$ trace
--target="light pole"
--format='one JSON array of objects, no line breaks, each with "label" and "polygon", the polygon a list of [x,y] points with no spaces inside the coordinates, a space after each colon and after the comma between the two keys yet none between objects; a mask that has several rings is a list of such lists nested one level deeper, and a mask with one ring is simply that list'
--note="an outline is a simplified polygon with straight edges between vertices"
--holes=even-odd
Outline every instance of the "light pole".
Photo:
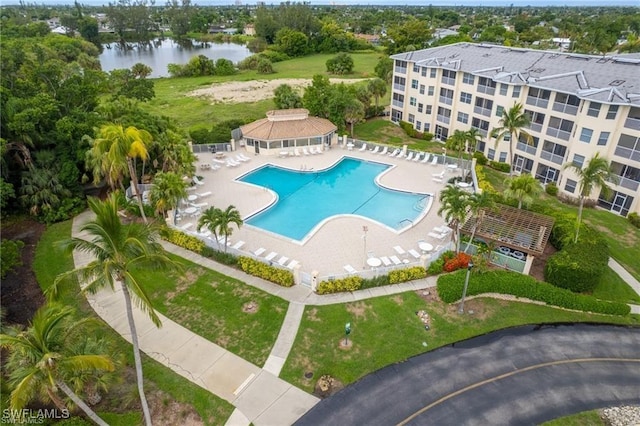
[{"label": "light pole", "polygon": [[471,270],[474,266],[472,262],[470,261],[469,261],[465,280],[462,297],[460,305],[458,311],[459,315],[464,313],[464,305],[470,274]]},{"label": "light pole", "polygon": [[363,269],[367,268],[366,267],[367,256],[367,252],[366,239],[368,230],[368,226],[364,225],[363,226],[362,228],[363,232],[363,240],[364,250],[363,255],[364,253],[363,259],[364,257],[363,264]]}]

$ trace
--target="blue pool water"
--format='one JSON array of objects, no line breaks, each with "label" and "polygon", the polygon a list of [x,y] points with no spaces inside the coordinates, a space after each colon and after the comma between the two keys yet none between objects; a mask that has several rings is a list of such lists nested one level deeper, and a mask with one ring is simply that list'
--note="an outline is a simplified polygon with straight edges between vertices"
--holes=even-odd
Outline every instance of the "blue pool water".
[{"label": "blue pool water", "polygon": [[302,240],[315,226],[328,217],[341,214],[354,214],[369,218],[395,229],[399,229],[408,225],[407,219],[413,221],[420,214],[425,204],[425,194],[414,194],[380,188],[373,179],[391,166],[349,158],[344,158],[331,168],[319,171],[292,171],[269,165],[256,170],[240,178],[241,181],[269,188],[278,194],[278,201],[268,209],[247,219],[245,223],[297,240]]}]

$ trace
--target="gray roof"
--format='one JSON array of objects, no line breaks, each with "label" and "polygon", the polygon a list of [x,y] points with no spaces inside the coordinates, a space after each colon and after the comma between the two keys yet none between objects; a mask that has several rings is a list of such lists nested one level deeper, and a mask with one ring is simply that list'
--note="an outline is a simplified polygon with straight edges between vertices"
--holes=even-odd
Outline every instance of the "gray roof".
[{"label": "gray roof", "polygon": [[415,63],[420,66],[437,67],[467,72],[472,74],[491,78],[495,81],[537,87],[576,95],[580,98],[606,103],[626,105],[640,105],[640,59],[628,55],[610,56],[598,56],[515,48],[495,45],[464,43],[450,45],[392,55],[391,58]]}]

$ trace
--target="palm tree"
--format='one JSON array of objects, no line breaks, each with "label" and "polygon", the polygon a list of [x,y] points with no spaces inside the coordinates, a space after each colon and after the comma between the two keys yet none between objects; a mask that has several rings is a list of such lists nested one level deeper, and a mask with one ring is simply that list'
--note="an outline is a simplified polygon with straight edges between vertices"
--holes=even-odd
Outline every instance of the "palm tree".
[{"label": "palm tree", "polygon": [[541,193],[542,189],[540,182],[531,175],[527,173],[520,176],[509,178],[505,181],[507,187],[506,188],[503,193],[504,197],[508,199],[514,199],[518,201],[518,209],[521,209],[523,205],[528,205]]},{"label": "palm tree", "polygon": [[155,175],[153,183],[149,196],[151,204],[155,207],[156,211],[164,217],[167,211],[176,208],[181,200],[187,198],[186,183],[178,174],[171,172],[160,172]]},{"label": "palm tree", "polygon": [[51,287],[47,290],[48,295],[55,297],[59,284],[71,278],[85,286],[83,291],[93,293],[105,288],[114,289],[118,283],[123,293],[132,342],[139,394],[146,424],[151,425],[151,419],[149,409],[144,392],[142,367],[136,327],[133,315],[132,300],[143,312],[147,313],[156,326],[160,327],[161,323],[145,290],[139,280],[139,275],[150,269],[179,269],[179,265],[172,261],[158,242],[158,232],[152,225],[137,223],[123,224],[118,214],[117,193],[113,193],[103,202],[95,198],[88,198],[89,207],[95,215],[95,219],[83,225],[80,231],[87,234],[89,239],[73,238],[63,243],[69,250],[76,250],[89,254],[95,259],[86,265],[58,276]]},{"label": "palm tree", "polygon": [[40,308],[33,317],[31,324],[26,330],[16,327],[8,327],[5,334],[0,334],[0,346],[9,349],[9,355],[6,361],[6,367],[9,372],[9,383],[12,388],[10,396],[10,407],[14,410],[22,410],[29,402],[38,397],[42,400],[50,399],[61,411],[69,408],[58,393],[59,389],[76,404],[91,420],[100,425],[108,426],[67,384],[67,380],[73,380],[90,372],[93,377],[114,370],[114,364],[108,355],[88,353],[73,354],[69,352],[71,339],[80,336],[81,329],[88,321],[72,318],[73,309],[53,304],[49,304]]},{"label": "palm tree", "polygon": [[496,206],[492,195],[486,191],[476,192],[470,195],[468,199],[469,207],[469,212],[475,219],[475,224],[474,222],[472,233],[464,251],[467,252],[475,236],[477,229],[480,228],[484,219],[486,210],[491,210]]},{"label": "palm tree", "polygon": [[147,146],[153,141],[150,133],[132,126],[125,128],[117,124],[105,124],[98,131],[98,138],[93,140],[91,149],[87,153],[89,163],[93,168],[96,184],[102,177],[106,177],[112,189],[117,184],[122,185],[122,180],[127,174],[131,180],[133,190],[137,198],[141,215],[145,223],[147,222],[142,200],[142,196],[138,187],[138,180],[133,160],[139,158],[146,162],[148,155]]},{"label": "palm tree", "polygon": [[218,237],[219,223],[222,212],[222,210],[213,206],[205,210],[199,218],[198,221],[197,231],[199,232],[204,227],[213,233],[215,239],[219,247],[220,243]]},{"label": "palm tree", "polygon": [[353,129],[354,123],[358,122],[365,117],[365,109],[363,104],[358,100],[352,97],[345,106],[344,114],[345,120],[350,126],[350,134],[353,139]]},{"label": "palm tree", "polygon": [[[466,136],[466,145],[465,149],[467,153],[472,154],[476,149],[478,142],[482,141],[482,135],[478,128],[472,127],[465,132]],[[472,163],[471,158],[470,158],[468,163],[470,169]],[[471,170],[468,171],[471,173]]]},{"label": "palm tree", "polygon": [[376,108],[376,114],[379,107],[380,98],[386,94],[387,88],[385,81],[379,78],[374,79],[370,80],[367,87],[372,96],[374,96]]},{"label": "palm tree", "polygon": [[243,222],[237,209],[232,204],[224,210],[213,207],[208,208],[199,219],[197,229],[199,230],[203,227],[207,227],[214,235],[217,241],[218,239],[218,235],[224,236],[224,250],[227,251],[227,241],[232,232],[231,224],[235,224],[239,228],[242,226]]},{"label": "palm tree", "polygon": [[195,156],[184,138],[179,134],[168,129],[158,137],[153,146],[158,155],[158,160],[154,160],[154,167],[159,168],[164,172],[170,171],[182,175],[192,176],[195,172],[195,165],[194,167]]},{"label": "palm tree", "polygon": [[602,196],[606,197],[611,193],[611,188],[607,185],[607,181],[617,183],[618,179],[606,158],[600,156],[599,151],[593,155],[584,168],[580,167],[573,163],[568,163],[563,166],[563,169],[570,169],[574,171],[578,178],[579,182],[579,206],[576,232],[574,242],[578,240],[585,197],[588,198],[592,191],[596,188],[600,187]]},{"label": "palm tree", "polygon": [[453,230],[453,234],[452,236],[456,252],[459,252],[459,231],[467,216],[469,205],[469,193],[453,185],[448,185],[445,189],[441,191],[440,196],[441,207],[438,211],[438,215],[441,216],[444,214],[444,218]]},{"label": "palm tree", "polygon": [[500,126],[501,127],[495,128],[491,131],[491,137],[496,138],[496,145],[508,136],[509,146],[509,161],[511,166],[510,169],[509,177],[513,177],[513,167],[514,163],[513,158],[513,147],[514,141],[520,139],[521,136],[525,138],[528,142],[532,140],[532,136],[526,131],[522,129],[530,125],[530,117],[523,111],[523,105],[519,103],[515,103],[510,109],[503,111],[502,117],[499,122]]},{"label": "palm tree", "polygon": [[458,165],[460,166],[461,161],[462,153],[465,149],[467,141],[467,135],[465,131],[459,130],[455,130],[453,134],[446,141],[445,146],[448,150],[452,150],[458,152]]}]

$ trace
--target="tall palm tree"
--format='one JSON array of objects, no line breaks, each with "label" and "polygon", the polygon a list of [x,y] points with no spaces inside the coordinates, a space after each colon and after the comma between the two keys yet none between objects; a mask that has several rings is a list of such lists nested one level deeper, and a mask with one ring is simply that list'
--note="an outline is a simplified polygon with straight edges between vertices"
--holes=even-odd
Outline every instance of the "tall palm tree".
[{"label": "tall palm tree", "polygon": [[453,230],[452,237],[456,252],[459,252],[459,231],[467,216],[469,205],[469,193],[453,185],[448,185],[445,189],[440,192],[440,200],[441,206],[438,211],[438,215],[444,218]]},{"label": "tall palm tree", "polygon": [[199,218],[198,221],[197,230],[199,233],[202,228],[206,228],[213,233],[215,239],[220,247],[220,243],[218,237],[218,233],[220,221],[222,210],[216,207],[212,206],[205,210]]},{"label": "tall palm tree", "polygon": [[186,140],[178,133],[168,130],[160,135],[153,145],[154,150],[158,155],[158,159],[154,161],[154,167],[159,168],[164,172],[174,172],[181,175],[193,176],[195,169],[194,163],[195,157]]},{"label": "tall palm tree", "polygon": [[243,223],[239,211],[233,205],[229,205],[225,210],[221,210],[218,220],[218,230],[220,235],[224,237],[224,241],[225,253],[227,250],[227,243],[228,237],[232,234],[233,230],[230,225],[235,224],[239,229]]},{"label": "tall palm tree", "polygon": [[487,191],[483,191],[481,192],[476,192],[470,195],[468,199],[469,212],[475,219],[475,224],[474,222],[472,233],[464,251],[467,252],[475,236],[477,229],[481,227],[485,216],[485,212],[488,210],[494,209],[495,203],[492,195]]},{"label": "tall palm tree", "polygon": [[104,125],[98,130],[98,137],[93,140],[91,149],[87,152],[88,162],[93,168],[95,183],[105,176],[113,189],[116,184],[122,185],[123,178],[128,175],[131,180],[133,190],[137,198],[141,215],[145,223],[147,222],[142,200],[142,195],[139,190],[137,173],[134,166],[134,159],[140,158],[145,162],[148,158],[147,146],[153,141],[150,133],[132,126],[125,128],[121,125],[111,123]]},{"label": "tall palm tree", "polygon": [[462,153],[465,149],[467,142],[467,135],[465,131],[459,130],[455,130],[453,134],[446,140],[445,146],[448,150],[452,150],[458,152],[458,165],[461,166],[461,161]]},{"label": "tall palm tree", "polygon": [[350,134],[353,139],[353,131],[354,123],[357,123],[365,117],[365,109],[363,104],[358,99],[352,98],[348,102],[345,106],[344,114],[344,118],[346,122],[350,125]]},{"label": "tall palm tree", "polygon": [[523,110],[523,105],[519,103],[515,103],[510,109],[503,111],[502,117],[499,122],[500,127],[494,128],[491,132],[491,137],[496,139],[496,145],[507,136],[509,137],[509,155],[510,169],[509,176],[513,177],[513,169],[514,163],[513,158],[513,150],[514,142],[522,137],[524,137],[528,142],[532,140],[532,136],[525,130],[522,129],[530,125],[530,118]]},{"label": "tall palm tree", "polygon": [[[478,128],[472,127],[465,132],[466,136],[466,150],[468,154],[472,154],[476,149],[478,143],[482,141],[482,137],[483,137]],[[471,173],[471,166],[472,162],[470,157],[468,164],[469,164],[469,173]]]},{"label": "tall palm tree", "polygon": [[80,328],[88,322],[72,318],[73,309],[53,304],[49,304],[40,308],[35,314],[29,327],[24,330],[17,327],[8,327],[5,334],[0,334],[0,346],[9,350],[9,355],[6,361],[6,367],[9,372],[9,383],[12,388],[10,396],[10,407],[14,410],[21,410],[33,399],[50,400],[61,410],[68,410],[67,405],[58,393],[59,390],[72,400],[91,420],[100,425],[108,426],[72,389],[66,382],[89,372],[94,376],[114,370],[114,364],[108,355],[88,353],[72,354],[69,350],[71,340],[80,337],[78,333],[87,331]]},{"label": "tall palm tree", "polygon": [[176,208],[181,200],[187,198],[186,183],[178,174],[171,172],[160,172],[155,175],[153,183],[149,196],[151,204],[155,207],[156,211],[164,217],[167,211]]},{"label": "tall palm tree", "polygon": [[539,181],[530,174],[526,173],[519,176],[506,179],[506,188],[503,192],[504,197],[508,199],[514,199],[518,201],[518,209],[521,209],[523,205],[528,205],[543,191]]},{"label": "tall palm tree", "polygon": [[367,85],[369,91],[374,98],[375,99],[376,111],[378,110],[380,98],[386,94],[387,89],[387,85],[383,79],[376,78],[369,81],[368,86]]},{"label": "tall palm tree", "polygon": [[578,240],[585,197],[588,198],[592,191],[597,188],[601,188],[601,193],[605,198],[610,194],[611,190],[607,183],[609,181],[617,184],[618,178],[612,170],[607,158],[601,157],[598,151],[590,158],[584,167],[580,167],[573,163],[568,163],[563,166],[563,169],[570,169],[577,175],[579,182],[579,206],[576,231],[574,242]]},{"label": "tall palm tree", "polygon": [[137,378],[137,384],[146,425],[152,424],[149,409],[144,392],[142,367],[136,327],[133,315],[132,301],[147,314],[156,326],[160,327],[161,323],[145,290],[139,280],[139,275],[150,269],[179,269],[179,265],[172,261],[158,242],[158,231],[153,225],[137,223],[123,224],[118,214],[118,205],[117,194],[113,193],[103,202],[95,198],[88,198],[88,205],[96,217],[82,226],[81,231],[87,234],[89,239],[73,238],[64,242],[67,249],[80,251],[90,255],[95,259],[87,265],[59,275],[48,290],[48,295],[55,298],[59,284],[70,278],[84,285],[84,292],[95,293],[104,288],[115,290],[116,283],[120,286],[125,300],[125,307],[131,335]]}]

